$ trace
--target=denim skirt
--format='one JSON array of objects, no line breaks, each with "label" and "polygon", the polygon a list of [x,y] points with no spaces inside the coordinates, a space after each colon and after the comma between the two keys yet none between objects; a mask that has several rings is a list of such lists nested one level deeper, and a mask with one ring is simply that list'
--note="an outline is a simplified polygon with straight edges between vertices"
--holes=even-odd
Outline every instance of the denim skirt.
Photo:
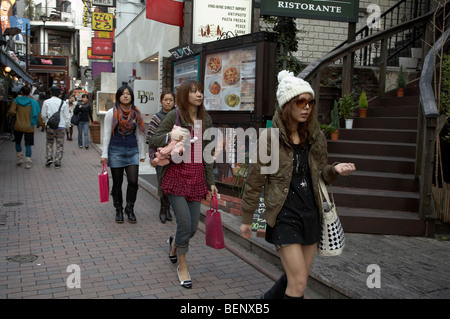
[{"label": "denim skirt", "polygon": [[138,147],[131,148],[119,146],[109,146],[108,153],[108,166],[111,168],[117,168],[124,167],[132,165],[139,165],[139,151]]}]

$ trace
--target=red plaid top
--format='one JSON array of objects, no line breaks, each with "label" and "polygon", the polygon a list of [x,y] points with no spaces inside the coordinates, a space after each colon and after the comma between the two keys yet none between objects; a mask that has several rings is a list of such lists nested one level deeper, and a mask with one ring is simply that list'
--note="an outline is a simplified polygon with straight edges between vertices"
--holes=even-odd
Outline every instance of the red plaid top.
[{"label": "red plaid top", "polygon": [[[184,197],[189,201],[199,201],[204,200],[208,192],[207,185],[204,175],[204,167],[202,162],[198,163],[195,163],[194,158],[196,152],[194,151],[195,147],[191,147],[191,163],[182,162],[178,164],[173,162],[172,161],[165,174],[161,184],[161,188],[165,194],[171,194]],[[197,142],[201,143],[201,140],[195,142],[192,146]]]}]

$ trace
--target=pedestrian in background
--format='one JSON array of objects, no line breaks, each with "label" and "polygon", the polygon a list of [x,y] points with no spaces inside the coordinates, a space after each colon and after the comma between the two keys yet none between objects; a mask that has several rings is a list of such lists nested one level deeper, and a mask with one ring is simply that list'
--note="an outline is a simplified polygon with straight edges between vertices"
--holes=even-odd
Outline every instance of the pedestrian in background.
[{"label": "pedestrian in background", "polygon": [[32,155],[32,145],[34,145],[34,131],[39,119],[40,110],[39,103],[29,96],[31,91],[31,88],[27,86],[23,86],[20,91],[20,95],[13,100],[9,113],[11,116],[15,116],[16,118],[13,130],[17,160],[17,165],[22,165],[24,161],[23,160],[22,146],[21,145],[22,137],[24,137],[25,151],[25,168],[30,169],[32,161],[31,157]]},{"label": "pedestrian in background", "polygon": [[[328,185],[341,175],[346,176],[355,171],[354,163],[341,163],[327,164],[327,148],[326,139],[318,124],[314,111],[315,105],[314,92],[308,82],[294,76],[292,72],[281,71],[278,76],[279,84],[276,95],[280,107],[273,116],[273,127],[261,134],[260,138],[268,143],[268,152],[279,157],[279,167],[275,174],[264,174],[260,171],[263,164],[259,161],[250,165],[243,193],[242,204],[243,213],[241,229],[241,235],[245,238],[251,237],[253,214],[258,205],[260,195],[264,185],[265,218],[267,223],[266,240],[274,245],[278,251],[285,273],[273,287],[263,295],[265,299],[278,298],[292,299],[303,298],[307,281],[314,258],[317,244],[321,236],[321,218],[322,204],[319,193],[319,174]],[[273,130],[279,130],[279,149],[272,151],[270,141]]]},{"label": "pedestrian in background", "polygon": [[[66,102],[68,104],[69,108],[69,115],[71,119],[75,111],[74,110],[75,108],[77,103],[75,93],[74,95],[73,91],[72,89],[69,93],[69,97]],[[73,125],[71,122],[70,125],[69,129],[66,133],[67,137],[67,140],[72,141],[73,131]]]},{"label": "pedestrian in background", "polygon": [[[178,262],[177,273],[180,284],[186,288],[192,288],[192,282],[186,261],[186,255],[189,249],[189,242],[197,230],[200,214],[201,200],[205,198],[208,193],[208,186],[213,194],[217,193],[213,172],[212,163],[207,163],[203,160],[202,155],[195,152],[195,142],[200,143],[202,151],[208,144],[201,138],[196,140],[197,136],[212,126],[212,121],[203,104],[204,97],[203,88],[198,81],[184,81],[178,89],[176,97],[177,109],[172,111],[164,117],[155,133],[149,140],[149,146],[156,149],[165,146],[172,140],[186,140],[191,142],[191,157],[189,162],[176,163],[172,162],[163,167],[159,181],[159,192],[161,197],[164,192],[168,196],[170,203],[173,208],[177,223],[176,235],[169,238],[169,258],[172,263]],[[174,128],[178,115],[181,127]],[[202,121],[200,127],[195,126],[196,121]]]},{"label": "pedestrian in background", "polygon": [[[61,168],[61,161],[63,157],[64,143],[66,130],[68,130],[70,123],[69,106],[61,98],[61,89],[57,86],[51,86],[51,98],[44,101],[41,113],[42,118],[46,126],[46,167],[50,167],[54,163],[55,168]],[[53,114],[59,110],[61,105],[60,117],[60,121],[57,129],[53,129],[47,126],[47,121]],[[54,154],[54,145],[56,142],[56,150]]]},{"label": "pedestrian in background", "polygon": [[[147,143],[156,131],[162,119],[174,108],[175,98],[174,94],[168,89],[162,91],[160,98],[160,102],[162,106],[161,110],[152,117],[149,124],[149,128],[147,134]],[[161,205],[160,208],[159,217],[161,222],[165,223],[167,219],[168,221],[172,221],[172,216],[170,212],[170,203],[166,194],[163,193],[160,198]],[[150,162],[151,166],[155,168],[157,175],[157,180],[159,180],[163,166],[156,165],[155,159],[156,149],[149,147],[149,154]]]},{"label": "pedestrian in background", "polygon": [[136,200],[138,188],[138,182],[139,162],[145,162],[145,131],[144,122],[140,111],[134,104],[134,97],[133,90],[128,86],[121,86],[116,93],[116,103],[113,108],[109,109],[105,115],[103,143],[102,148],[101,163],[107,163],[110,168],[113,182],[112,190],[113,204],[116,209],[116,214],[115,221],[118,223],[124,223],[123,210],[123,199],[122,192],[123,174],[125,170],[127,178],[126,205],[125,210],[129,222],[136,223],[136,217],[134,213],[134,205]]},{"label": "pedestrian in background", "polygon": [[84,136],[84,146],[86,150],[89,148],[89,120],[93,123],[92,111],[92,107],[87,103],[89,102],[88,98],[88,94],[83,94],[81,98],[81,103],[77,105],[74,109],[74,114],[80,113],[81,115],[80,121],[78,125],[78,144],[79,148],[83,148],[83,134]]}]

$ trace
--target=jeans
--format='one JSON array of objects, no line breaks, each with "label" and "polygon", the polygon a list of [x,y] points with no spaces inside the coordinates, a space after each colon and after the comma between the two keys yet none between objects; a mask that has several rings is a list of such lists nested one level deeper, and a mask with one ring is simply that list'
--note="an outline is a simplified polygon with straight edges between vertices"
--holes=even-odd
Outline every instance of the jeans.
[{"label": "jeans", "polygon": [[80,121],[78,125],[78,146],[83,146],[83,133],[84,135],[84,146],[87,147],[89,146],[89,121],[86,122]]},{"label": "jeans", "polygon": [[196,232],[198,226],[200,215],[201,202],[197,201],[187,201],[184,197],[168,194],[169,201],[174,211],[177,223],[177,229],[175,237],[175,245],[177,248],[177,254],[186,254],[189,249],[189,240],[193,237]]}]

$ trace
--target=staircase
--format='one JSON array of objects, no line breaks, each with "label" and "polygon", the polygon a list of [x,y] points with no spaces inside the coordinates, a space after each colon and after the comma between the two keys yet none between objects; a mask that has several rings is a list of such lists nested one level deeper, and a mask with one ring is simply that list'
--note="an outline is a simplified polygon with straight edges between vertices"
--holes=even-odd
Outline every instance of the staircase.
[{"label": "staircase", "polygon": [[329,162],[354,162],[358,171],[350,176],[340,178],[333,184],[332,189],[342,224],[346,232],[419,236],[426,236],[426,222],[418,218],[419,199],[419,183],[414,177],[419,97],[418,81],[409,85],[405,91],[405,97],[397,98],[394,92],[387,93],[384,98],[377,98],[371,101],[368,110],[367,118],[355,117],[352,129],[340,129],[339,140],[335,142],[328,141],[328,154]]}]

